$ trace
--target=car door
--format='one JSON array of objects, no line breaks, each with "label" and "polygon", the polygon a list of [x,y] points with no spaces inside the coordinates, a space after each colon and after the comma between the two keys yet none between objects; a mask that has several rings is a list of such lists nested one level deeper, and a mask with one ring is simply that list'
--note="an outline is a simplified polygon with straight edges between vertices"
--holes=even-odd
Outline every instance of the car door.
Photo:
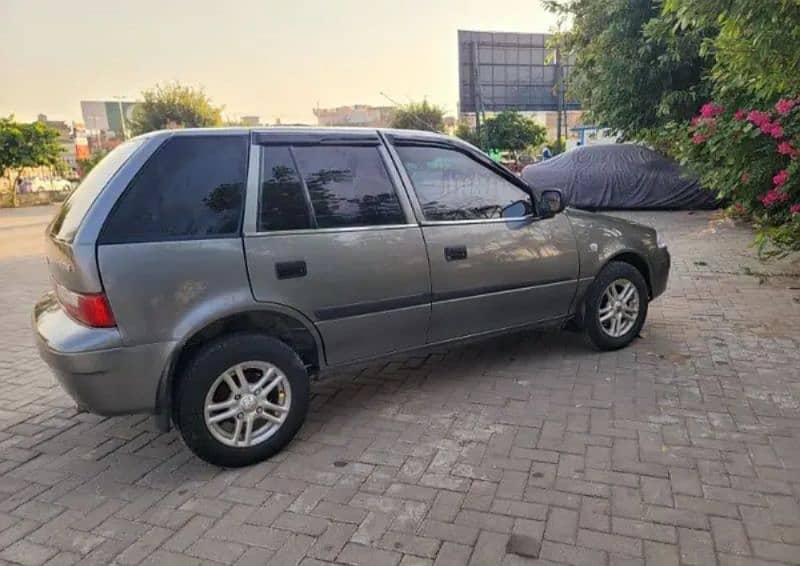
[{"label": "car door", "polygon": [[414,208],[421,222],[430,262],[432,293],[432,309],[429,342],[435,342],[533,323],[558,320],[567,314],[575,293],[578,274],[578,258],[575,240],[568,219],[562,214],[538,219],[532,196],[522,182],[470,147],[462,144],[392,136],[393,153],[402,165],[404,180],[414,188]]},{"label": "car door", "polygon": [[299,310],[316,324],[322,337],[328,364],[337,364],[376,356],[425,344],[430,312],[430,282],[427,256],[421,232],[404,191],[397,191],[399,181],[396,171],[387,166],[388,154],[377,134],[340,134],[290,133],[278,131],[254,134],[250,178],[257,177],[257,186],[248,187],[248,196],[244,242],[253,292],[257,301],[279,303]]}]

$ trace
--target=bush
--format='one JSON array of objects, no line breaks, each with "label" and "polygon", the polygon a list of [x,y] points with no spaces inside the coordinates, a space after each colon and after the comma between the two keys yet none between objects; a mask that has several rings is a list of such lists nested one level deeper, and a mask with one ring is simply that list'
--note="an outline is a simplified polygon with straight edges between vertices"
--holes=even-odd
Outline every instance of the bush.
[{"label": "bush", "polygon": [[706,103],[688,127],[688,137],[676,148],[684,161],[700,172],[702,184],[733,202],[733,212],[738,215],[747,215],[755,220],[759,229],[757,240],[761,251],[768,254],[800,250],[800,160],[798,160],[800,143],[800,99],[782,99],[771,109],[742,108],[728,109],[712,102]]}]

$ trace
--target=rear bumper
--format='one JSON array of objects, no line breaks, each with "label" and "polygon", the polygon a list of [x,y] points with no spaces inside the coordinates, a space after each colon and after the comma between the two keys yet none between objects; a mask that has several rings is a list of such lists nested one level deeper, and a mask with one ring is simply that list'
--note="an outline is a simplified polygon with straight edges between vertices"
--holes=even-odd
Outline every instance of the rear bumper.
[{"label": "rear bumper", "polygon": [[151,413],[155,411],[158,386],[172,343],[158,343],[136,346],[124,346],[117,329],[99,329],[86,327],[69,318],[59,306],[52,294],[48,293],[41,298],[35,307],[33,324],[37,344],[41,357],[50,367],[60,384],[80,408],[102,415],[112,415],[136,413]]},{"label": "rear bumper", "polygon": [[652,252],[650,258],[651,282],[651,300],[664,293],[667,287],[671,262],[671,257],[666,247],[658,247],[656,251]]}]

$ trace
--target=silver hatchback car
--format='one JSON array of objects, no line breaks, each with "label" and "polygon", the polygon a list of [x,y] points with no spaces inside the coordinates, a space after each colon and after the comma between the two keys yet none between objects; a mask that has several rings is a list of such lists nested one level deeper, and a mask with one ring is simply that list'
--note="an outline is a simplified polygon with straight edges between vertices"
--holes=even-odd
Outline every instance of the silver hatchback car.
[{"label": "silver hatchback car", "polygon": [[34,308],[34,327],[41,355],[79,407],[102,415],[154,412],[162,429],[175,422],[188,446],[202,459],[224,466],[243,466],[271,456],[291,440],[303,422],[310,403],[310,378],[331,368],[391,354],[524,328],[571,325],[583,329],[596,347],[610,350],[630,344],[644,324],[649,302],[665,290],[671,257],[653,229],[619,219],[563,209],[558,190],[535,191],[475,148],[454,138],[424,132],[365,129],[272,128],[268,129],[210,129],[155,132],[124,143],[102,160],[71,196],[48,228],[47,259],[54,289],[42,297]]}]

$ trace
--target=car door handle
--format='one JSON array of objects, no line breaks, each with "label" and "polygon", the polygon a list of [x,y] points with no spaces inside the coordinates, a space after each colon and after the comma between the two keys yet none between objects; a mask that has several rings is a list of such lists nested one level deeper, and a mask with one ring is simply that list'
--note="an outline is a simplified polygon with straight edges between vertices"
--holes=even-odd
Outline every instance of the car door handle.
[{"label": "car door handle", "polygon": [[451,246],[449,247],[445,247],[444,253],[447,261],[452,261],[463,260],[467,259],[467,250],[466,246]]},{"label": "car door handle", "polygon": [[277,262],[275,265],[275,271],[278,279],[286,279],[303,277],[307,275],[307,269],[306,262],[302,260],[296,260],[298,261]]}]

